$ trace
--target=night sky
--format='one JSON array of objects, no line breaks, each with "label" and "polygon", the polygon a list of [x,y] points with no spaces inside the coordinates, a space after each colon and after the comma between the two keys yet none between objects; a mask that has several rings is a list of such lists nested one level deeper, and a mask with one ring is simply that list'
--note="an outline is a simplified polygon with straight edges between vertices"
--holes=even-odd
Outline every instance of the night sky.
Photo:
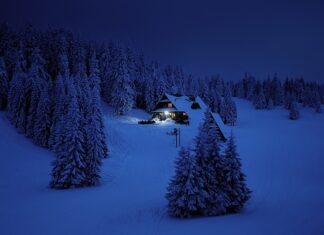
[{"label": "night sky", "polygon": [[201,76],[205,75],[218,74],[225,79],[236,79],[241,78],[245,72],[250,72],[258,78],[264,78],[277,72],[281,78],[288,76],[303,76],[308,80],[324,81],[324,1],[260,1],[185,1],[165,0],[161,1],[147,0],[106,0],[94,1],[80,0],[76,1],[16,0],[0,0],[0,21],[6,21],[15,28],[21,26],[28,22],[39,28],[62,27],[73,31],[88,39],[105,40],[111,39],[120,41],[145,54],[148,59],[156,59],[163,64],[178,64],[183,66],[186,72]]}]

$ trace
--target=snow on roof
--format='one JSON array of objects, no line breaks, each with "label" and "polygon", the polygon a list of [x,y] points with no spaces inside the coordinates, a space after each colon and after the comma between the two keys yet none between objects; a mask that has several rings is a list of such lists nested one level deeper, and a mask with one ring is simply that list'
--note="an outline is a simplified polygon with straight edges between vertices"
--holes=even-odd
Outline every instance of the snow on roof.
[{"label": "snow on roof", "polygon": [[170,101],[172,102],[176,109],[176,110],[186,112],[190,109],[191,109],[191,104],[192,104],[189,98],[190,97],[184,96],[175,96],[167,94],[165,94]]}]

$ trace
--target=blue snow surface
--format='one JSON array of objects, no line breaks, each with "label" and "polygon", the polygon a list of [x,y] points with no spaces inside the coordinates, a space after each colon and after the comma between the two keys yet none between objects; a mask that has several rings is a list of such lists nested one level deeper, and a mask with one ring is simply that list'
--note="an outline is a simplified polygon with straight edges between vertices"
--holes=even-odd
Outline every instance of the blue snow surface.
[{"label": "blue snow surface", "polygon": [[115,117],[110,108],[105,107],[104,112],[109,146],[111,153],[109,158],[105,160],[102,169],[102,182],[100,186],[86,188],[63,190],[54,190],[49,188],[51,164],[55,156],[47,150],[36,146],[12,127],[6,119],[5,113],[0,113],[0,191],[0,234],[104,234],[115,235],[128,234],[149,235],[160,234],[177,235],[204,234],[208,235],[223,234],[286,234],[324,234],[324,114],[316,114],[312,109],[300,108],[302,119],[295,121],[289,120],[287,111],[280,107],[270,111],[256,111],[248,101],[236,99],[238,110],[238,124],[233,128],[249,185],[253,191],[252,198],[240,214],[205,218],[177,219],[167,216],[165,193],[167,185],[174,172],[174,160],[179,149],[175,149],[175,137],[167,134],[175,127],[181,127],[183,145],[190,144],[197,132],[197,126],[193,124],[188,127],[165,123],[153,125],[138,125],[137,121],[149,117],[143,110],[133,110],[128,116]]}]

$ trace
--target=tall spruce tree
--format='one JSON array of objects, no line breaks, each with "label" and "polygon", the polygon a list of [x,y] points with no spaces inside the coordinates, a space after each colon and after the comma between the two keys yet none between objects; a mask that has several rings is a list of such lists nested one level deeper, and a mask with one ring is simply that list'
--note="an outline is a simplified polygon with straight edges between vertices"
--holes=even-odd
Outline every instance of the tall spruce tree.
[{"label": "tall spruce tree", "polygon": [[204,191],[200,194],[201,201],[207,202],[203,208],[197,208],[205,215],[217,215],[222,214],[226,212],[226,208],[228,204],[228,198],[224,190],[225,188],[224,181],[225,183],[224,174],[224,161],[222,157],[219,152],[220,151],[219,147],[218,140],[215,123],[213,119],[209,110],[206,110],[203,124],[200,128],[199,133],[195,141],[194,155],[196,160],[194,169],[203,180],[204,186]]},{"label": "tall spruce tree", "polygon": [[40,101],[41,91],[48,85],[49,77],[45,69],[45,62],[41,55],[40,49],[36,48],[32,49],[31,56],[31,67],[29,70],[28,75],[30,83],[30,94],[28,108],[28,119],[26,129],[26,135],[32,138],[34,137],[34,126],[36,118],[38,106]]},{"label": "tall spruce tree", "polygon": [[89,108],[90,113],[88,115],[86,124],[85,128],[86,134],[85,133],[86,145],[86,172],[85,185],[94,185],[99,183],[100,177],[100,167],[102,163],[102,159],[106,156],[106,146],[105,142],[101,139],[103,138],[102,131],[101,112],[99,102],[99,92],[97,88],[95,88],[89,103],[90,107]]},{"label": "tall spruce tree", "polygon": [[144,86],[144,99],[147,112],[148,111],[152,111],[158,101],[166,91],[166,85],[160,72],[159,66],[157,62],[152,62],[147,67],[147,73],[146,71],[147,76],[147,80]]},{"label": "tall spruce tree", "polygon": [[147,73],[146,64],[144,60],[144,56],[143,55],[139,55],[141,56],[136,57],[135,64],[135,69],[134,73],[135,79],[134,81],[136,106],[140,108],[145,108],[145,102],[144,91],[146,75]]},{"label": "tall spruce tree", "polygon": [[206,200],[209,194],[205,191],[204,186],[203,178],[196,172],[194,166],[195,162],[193,158],[190,154],[189,149],[185,148],[181,148],[179,155],[175,163],[176,167],[176,171],[175,175],[172,179],[167,189],[166,199],[168,200],[168,211],[171,216],[180,217],[189,217],[199,215],[206,206]]},{"label": "tall spruce tree", "polygon": [[280,81],[277,76],[276,74],[272,81],[272,96],[274,103],[274,105],[279,106],[283,104],[284,98],[282,86]]},{"label": "tall spruce tree", "polygon": [[67,80],[68,90],[66,99],[68,104],[67,107],[67,113],[60,118],[58,127],[60,130],[60,142],[56,142],[55,147],[55,151],[57,154],[57,159],[53,162],[52,179],[50,185],[54,188],[58,188],[62,189],[67,188],[84,186],[86,179],[86,161],[84,157],[84,147],[82,146],[83,140],[83,136],[80,130],[80,123],[81,118],[79,105],[78,104],[76,90],[73,82]]},{"label": "tall spruce tree", "polygon": [[314,92],[313,97],[313,105],[316,113],[322,113],[321,105],[321,101],[320,96],[318,91],[314,91],[313,94]]},{"label": "tall spruce tree", "polygon": [[99,62],[96,58],[96,54],[94,51],[93,53],[90,60],[89,75],[89,82],[90,90],[92,98],[91,108],[94,109],[94,114],[96,117],[100,125],[98,132],[101,149],[102,151],[101,156],[106,158],[108,155],[109,151],[106,142],[106,138],[104,130],[105,130],[102,111],[101,109],[100,88],[100,77]]},{"label": "tall spruce tree", "polygon": [[83,137],[82,145],[84,148],[84,155],[86,166],[86,177],[84,183],[86,185],[94,185],[99,183],[100,177],[100,169],[102,158],[107,157],[108,151],[105,140],[103,121],[100,107],[99,88],[99,74],[98,63],[93,52],[90,60],[89,75],[89,79],[85,73],[79,72],[74,78],[74,82],[77,89],[79,107],[81,116],[79,129]]},{"label": "tall spruce tree", "polygon": [[48,147],[49,145],[49,139],[51,134],[52,118],[52,101],[50,95],[50,89],[52,88],[51,83],[51,81],[47,81],[47,82],[43,84],[41,88],[39,100],[36,112],[34,123],[33,138],[36,144],[43,147]]},{"label": "tall spruce tree", "polygon": [[285,97],[285,101],[284,106],[287,110],[290,110],[290,105],[291,107],[292,103],[295,99],[294,100],[294,95],[290,92],[288,92]]},{"label": "tall spruce tree", "polygon": [[127,113],[133,108],[134,102],[134,92],[129,75],[126,64],[126,58],[121,49],[119,49],[118,57],[118,67],[116,73],[116,79],[114,84],[113,87],[111,95],[112,96],[111,101],[112,106],[114,107],[115,113],[117,115],[123,115]]},{"label": "tall spruce tree", "polygon": [[245,203],[251,196],[251,190],[247,187],[246,180],[246,176],[242,172],[242,165],[237,152],[233,134],[232,132],[227,144],[224,156],[225,160],[224,169],[225,173],[226,187],[226,193],[229,198],[229,204],[226,208],[227,212],[237,212],[243,207]]},{"label": "tall spruce tree", "polygon": [[219,94],[218,93],[217,89],[214,89],[212,92],[213,99],[211,100],[213,100],[212,105],[212,111],[214,112],[218,112],[219,114],[220,110],[221,102],[221,98]]},{"label": "tall spruce tree", "polygon": [[59,74],[55,81],[54,90],[53,100],[55,100],[56,94],[55,95],[55,91],[57,88],[59,83],[61,84],[62,92],[61,94],[60,92],[60,99],[56,101],[53,110],[52,119],[52,123],[50,132],[51,134],[49,138],[49,147],[55,154],[57,149],[58,150],[60,145],[63,141],[62,136],[63,127],[62,123],[65,116],[66,117],[68,109],[70,97],[69,96],[69,89],[67,85],[69,81],[65,79],[63,79]]},{"label": "tall spruce tree", "polygon": [[224,92],[224,97],[222,101],[221,100],[220,111],[220,115],[224,123],[233,126],[235,125],[237,118],[237,110],[235,102],[232,100],[230,90],[228,86],[226,86],[226,88]]},{"label": "tall spruce tree", "polygon": [[[143,90],[144,95],[144,99],[145,107],[146,111],[150,111],[149,112],[153,110],[156,104],[155,99],[155,94],[154,83],[153,79],[148,79],[144,85],[144,92]],[[147,72],[148,74],[150,73],[148,72]]]},{"label": "tall spruce tree", "polygon": [[255,101],[255,108],[258,109],[265,109],[267,106],[266,99],[262,88],[261,88],[258,95],[257,96],[256,100]]},{"label": "tall spruce tree", "polygon": [[99,62],[97,58],[96,53],[97,52],[93,51],[90,58],[89,65],[89,83],[90,89],[93,89],[94,87],[100,91],[100,77]]},{"label": "tall spruce tree", "polygon": [[60,136],[59,132],[59,128],[57,127],[59,119],[60,119],[61,115],[64,115],[67,111],[66,105],[65,102],[67,95],[67,86],[66,82],[69,78],[70,80],[70,75],[69,62],[67,57],[66,54],[61,54],[59,55],[58,74],[54,82],[52,94],[53,100],[55,103],[52,108],[52,122],[49,140],[48,143],[50,148],[54,150],[54,148],[56,141]]},{"label": "tall spruce tree", "polygon": [[118,66],[118,51],[116,47],[113,43],[110,42],[108,46],[105,45],[100,56],[100,66],[101,88],[101,94],[102,98],[106,103],[111,104],[112,96],[112,89],[117,78],[118,72],[117,74]]},{"label": "tall spruce tree", "polygon": [[22,47],[16,52],[16,64],[12,80],[10,81],[8,97],[8,111],[9,119],[13,126],[17,128],[21,132],[25,133],[25,129],[26,113],[26,103],[25,88],[25,84],[27,79],[26,70],[26,63],[25,59],[23,55]]},{"label": "tall spruce tree", "polygon": [[295,120],[299,119],[299,115],[300,116],[297,104],[294,100],[291,104],[289,112],[289,119],[294,120]]}]

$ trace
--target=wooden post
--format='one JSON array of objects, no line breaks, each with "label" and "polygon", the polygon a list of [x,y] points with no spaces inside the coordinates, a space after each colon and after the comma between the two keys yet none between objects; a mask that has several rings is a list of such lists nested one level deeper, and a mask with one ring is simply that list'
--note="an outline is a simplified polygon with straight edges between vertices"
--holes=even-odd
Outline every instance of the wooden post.
[{"label": "wooden post", "polygon": [[178,146],[178,132],[177,128],[174,128],[174,132],[176,141],[176,149]]},{"label": "wooden post", "polygon": [[180,136],[181,132],[180,134],[180,128],[178,129],[179,141],[179,147],[180,145]]}]

